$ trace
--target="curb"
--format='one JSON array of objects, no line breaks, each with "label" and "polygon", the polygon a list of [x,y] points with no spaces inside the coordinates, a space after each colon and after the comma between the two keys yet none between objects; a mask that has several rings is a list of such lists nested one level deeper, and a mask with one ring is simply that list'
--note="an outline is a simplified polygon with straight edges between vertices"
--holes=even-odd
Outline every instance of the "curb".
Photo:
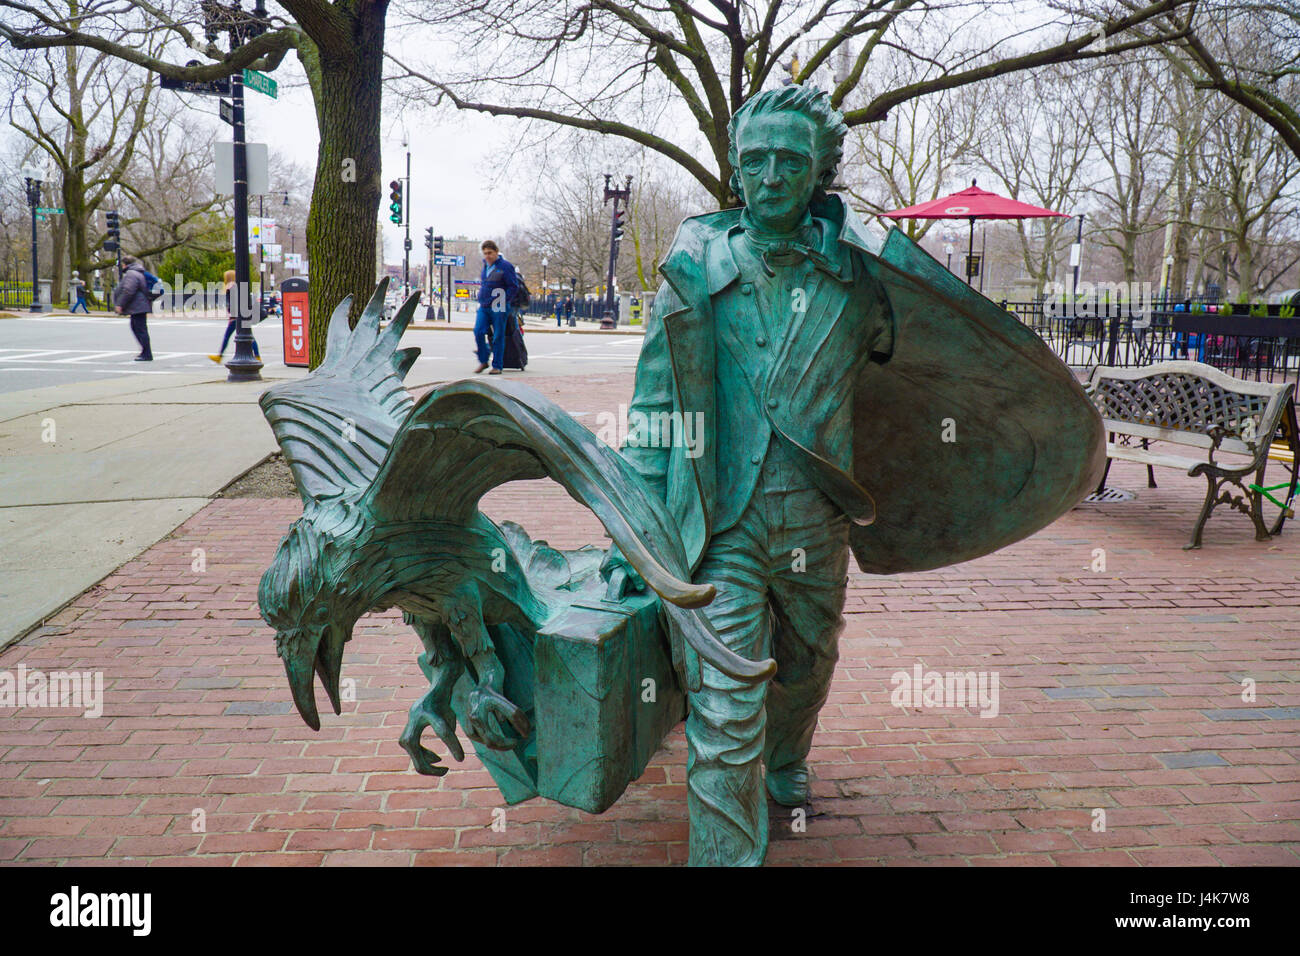
[{"label": "curb", "polygon": [[[524,328],[525,335],[537,333],[550,334],[612,335],[619,336],[644,336],[644,330],[618,329],[605,330],[590,328],[549,328],[542,326],[530,326],[525,323]],[[407,331],[446,331],[473,332],[473,327],[468,325],[450,325],[446,323],[412,322],[407,326]]]}]

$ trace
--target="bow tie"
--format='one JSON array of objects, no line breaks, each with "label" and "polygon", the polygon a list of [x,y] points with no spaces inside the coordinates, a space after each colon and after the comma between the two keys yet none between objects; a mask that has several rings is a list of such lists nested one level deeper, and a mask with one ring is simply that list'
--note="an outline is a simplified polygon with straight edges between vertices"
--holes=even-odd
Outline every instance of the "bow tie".
[{"label": "bow tie", "polygon": [[781,239],[765,241],[751,234],[748,237],[760,254],[760,261],[769,278],[775,276],[774,266],[791,266],[796,265],[806,259],[825,271],[833,273],[837,271],[834,265],[808,242],[797,239]]}]

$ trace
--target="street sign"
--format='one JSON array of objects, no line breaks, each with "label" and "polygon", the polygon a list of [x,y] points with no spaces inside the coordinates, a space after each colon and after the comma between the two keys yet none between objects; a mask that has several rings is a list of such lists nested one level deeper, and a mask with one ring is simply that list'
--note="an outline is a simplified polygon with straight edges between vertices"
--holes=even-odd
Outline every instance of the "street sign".
[{"label": "street sign", "polygon": [[[248,173],[248,190],[250,195],[266,194],[269,188],[267,143],[246,143],[246,158]],[[228,195],[233,194],[233,142],[214,142],[215,160],[215,186],[218,193]]]},{"label": "street sign", "polygon": [[219,110],[220,118],[229,125],[234,125],[234,108],[232,103],[222,98],[219,102]]},{"label": "street sign", "polygon": [[245,86],[262,93],[273,99],[277,98],[277,82],[265,74],[253,70],[243,69],[243,79]]},{"label": "street sign", "polygon": [[36,214],[34,218],[38,221],[47,221],[48,216],[40,214]]},{"label": "street sign", "polygon": [[439,254],[435,254],[433,263],[437,266],[447,266],[464,267],[466,263],[465,255]]},{"label": "street sign", "polygon": [[53,215],[61,215],[65,214],[65,209],[61,207],[38,207],[36,211],[38,214]]},{"label": "street sign", "polygon": [[[227,96],[231,95],[231,82],[229,77],[224,77],[214,80],[197,82],[176,80],[164,76],[159,78],[161,88],[181,92],[208,95]],[[198,65],[197,61],[190,61],[190,65]]]}]

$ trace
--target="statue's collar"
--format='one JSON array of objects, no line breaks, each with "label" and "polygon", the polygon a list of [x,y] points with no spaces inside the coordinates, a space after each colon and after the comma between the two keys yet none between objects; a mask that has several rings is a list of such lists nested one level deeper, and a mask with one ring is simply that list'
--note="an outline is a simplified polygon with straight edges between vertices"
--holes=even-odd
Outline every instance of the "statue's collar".
[{"label": "statue's collar", "polygon": [[738,222],[727,231],[730,235],[742,229],[747,240],[760,252],[773,246],[788,245],[796,245],[811,246],[820,242],[820,233],[810,212],[806,209],[800,222],[788,233],[777,233],[766,230],[755,221],[747,208],[743,208]]},{"label": "statue's collar", "polygon": [[[710,296],[720,292],[739,277],[739,270],[731,253],[727,238],[735,228],[740,228],[744,210],[738,207],[704,214],[684,220],[672,247],[659,269],[685,302],[696,301],[688,291],[692,286],[698,290],[702,278]],[[873,258],[880,254],[883,242],[873,235],[839,195],[831,194],[810,204],[808,212],[821,231],[821,255],[837,266],[837,272],[829,273],[846,282],[851,280],[850,246]]]},{"label": "statue's collar", "polygon": [[[740,271],[731,248],[730,237],[742,231],[760,257],[765,251],[786,249],[793,245],[811,253],[808,258],[818,270],[841,282],[851,282],[853,273],[847,249],[842,243],[846,238],[847,219],[833,206],[825,209],[831,216],[820,215],[818,209],[810,206],[795,233],[789,236],[766,234],[757,228],[745,209],[726,229],[722,230],[707,244],[706,271],[709,295],[716,295],[740,277]],[[839,202],[838,197],[827,197]]]}]

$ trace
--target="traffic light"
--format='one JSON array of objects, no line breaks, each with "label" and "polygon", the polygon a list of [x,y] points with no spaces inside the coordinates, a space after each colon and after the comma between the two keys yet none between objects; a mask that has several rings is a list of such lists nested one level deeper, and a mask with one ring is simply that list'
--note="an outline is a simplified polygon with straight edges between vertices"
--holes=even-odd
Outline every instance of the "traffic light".
[{"label": "traffic light", "polygon": [[425,230],[425,236],[424,243],[428,249],[433,249],[433,231],[431,226]]},{"label": "traffic light", "polygon": [[390,183],[390,221],[397,225],[401,225],[403,221],[403,187],[400,180],[395,180]]},{"label": "traffic light", "polygon": [[440,255],[444,254],[444,236],[435,236],[433,239],[433,248],[435,255]]},{"label": "traffic light", "polygon": [[613,222],[613,238],[615,242],[621,240],[626,226],[626,221],[627,213],[625,209],[622,210],[616,209],[614,213]]},{"label": "traffic light", "polygon": [[103,244],[103,250],[110,252],[117,251],[120,246],[120,218],[118,213],[114,209],[106,212],[107,233],[108,237]]}]

